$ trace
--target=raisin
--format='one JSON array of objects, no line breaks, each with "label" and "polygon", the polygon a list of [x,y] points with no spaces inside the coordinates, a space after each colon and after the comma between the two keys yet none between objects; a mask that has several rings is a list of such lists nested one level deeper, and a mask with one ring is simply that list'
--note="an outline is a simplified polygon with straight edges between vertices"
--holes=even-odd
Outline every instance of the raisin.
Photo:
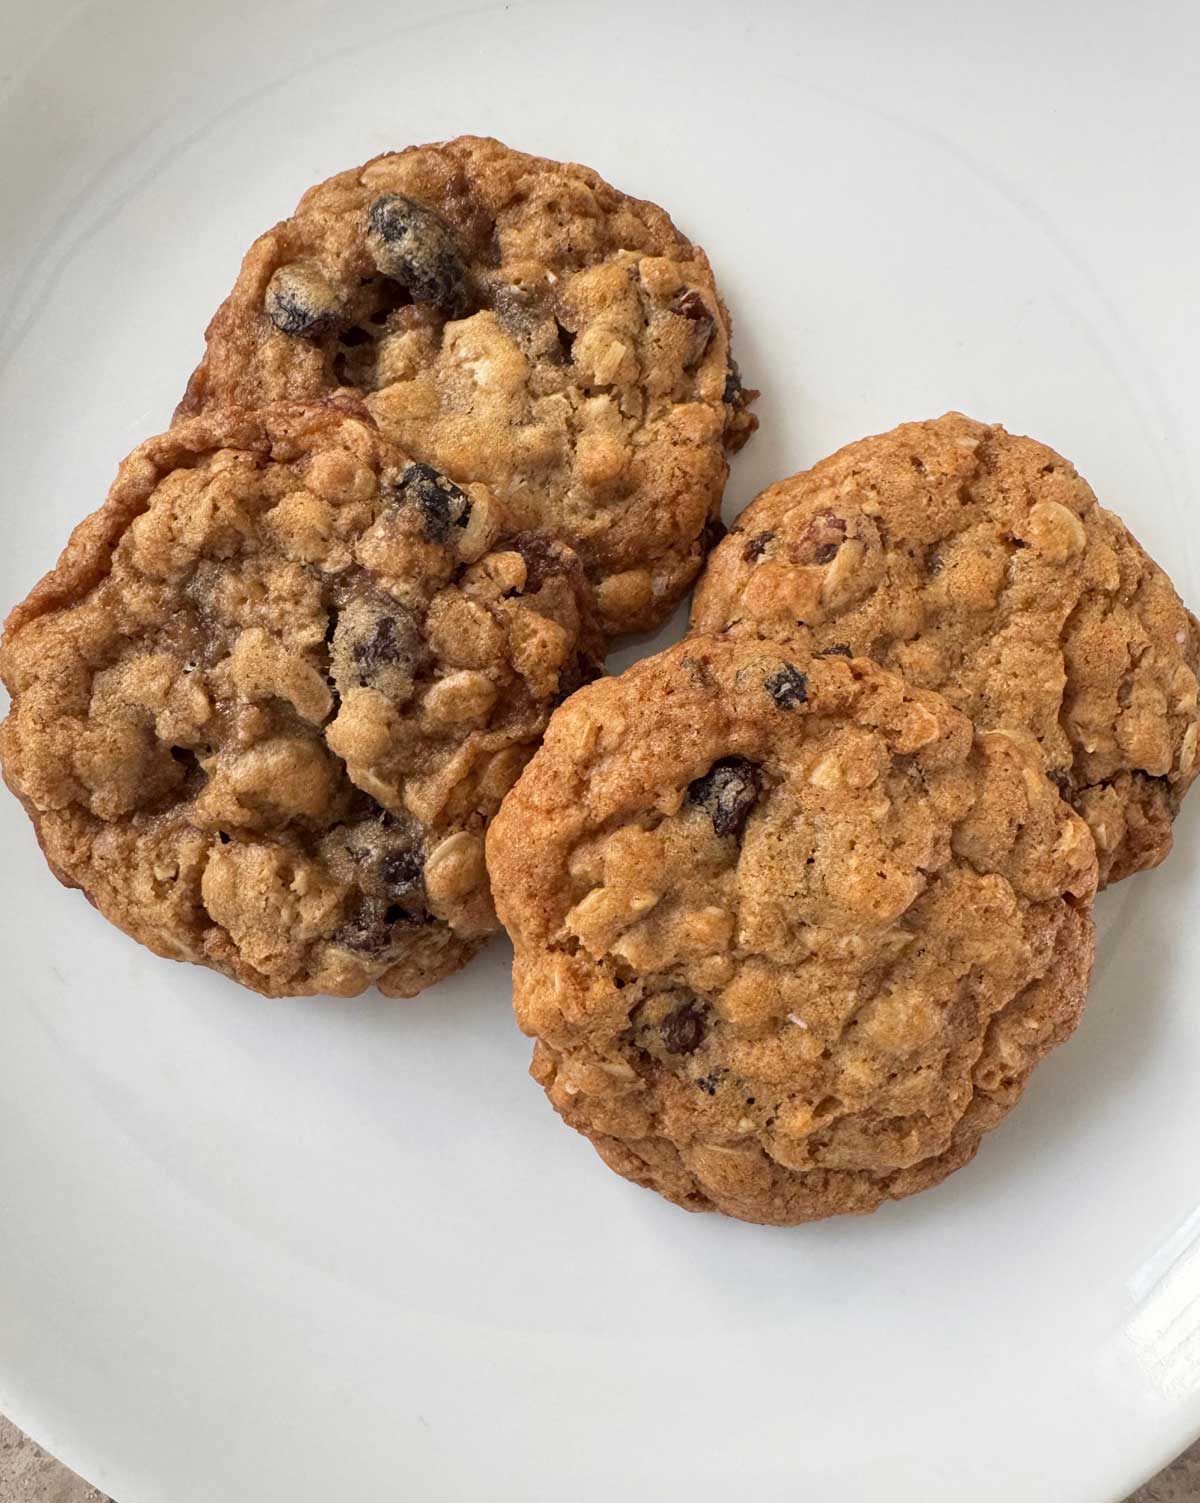
[{"label": "raisin", "polygon": [[330,644],[330,670],[336,691],[342,698],[353,689],[363,687],[376,689],[398,703],[406,702],[412,693],[415,677],[428,660],[429,652],[416,617],[394,600],[366,597],[351,601],[339,611]]},{"label": "raisin", "polygon": [[384,668],[409,664],[414,656],[412,639],[415,633],[415,624],[406,616],[387,614],[376,617],[373,625],[365,635],[352,642],[351,654],[364,679],[368,680]]},{"label": "raisin", "polygon": [[350,909],[345,921],[331,937],[330,943],[368,955],[378,955],[390,949],[401,937],[396,930],[429,924],[432,920],[420,902],[402,904],[375,896],[361,895]]},{"label": "raisin", "polygon": [[685,367],[691,367],[699,363],[711,342],[715,328],[715,321],[702,294],[697,289],[686,289],[671,303],[671,311],[692,323],[694,327],[684,362]]},{"label": "raisin", "polygon": [[681,1055],[692,1054],[702,1042],[706,1031],[703,1014],[694,1002],[687,1002],[676,1008],[663,1018],[659,1026],[663,1045],[668,1052]]},{"label": "raisin", "polygon": [[433,542],[447,543],[452,528],[466,528],[473,505],[466,493],[446,476],[431,466],[423,463],[411,463],[400,475],[393,487],[393,495],[398,502],[415,504],[420,512],[426,534]]},{"label": "raisin", "polygon": [[760,789],[759,769],[744,758],[732,757],[714,763],[707,773],[690,783],[688,791],[689,801],[701,807],[709,817],[718,837],[739,833],[758,798]]},{"label": "raisin", "polygon": [[520,555],[525,565],[526,579],[520,593],[526,594],[538,592],[547,580],[570,572],[577,567],[577,561],[552,540],[535,533],[521,533],[512,537],[506,546]]},{"label": "raisin", "polygon": [[778,708],[782,710],[789,710],[807,701],[807,677],[791,664],[784,664],[773,674],[764,681],[764,686]]},{"label": "raisin", "polygon": [[389,906],[378,898],[362,897],[352,908],[345,921],[331,937],[332,944],[367,955],[377,955],[387,950],[395,942],[394,923],[388,921]]},{"label": "raisin", "polygon": [[423,872],[423,861],[415,851],[400,849],[386,852],[380,859],[378,868],[380,879],[391,893],[409,892],[421,880]]},{"label": "raisin", "polygon": [[368,211],[367,245],[378,271],[405,287],[416,302],[432,304],[452,319],[463,316],[471,305],[468,271],[451,228],[435,211],[401,194],[387,194],[373,201]]},{"label": "raisin", "polygon": [[[319,844],[322,856],[334,879],[357,890],[361,903],[372,902],[383,907],[370,910],[377,917],[390,904],[403,910],[405,923],[422,923],[428,920],[426,897],[423,884],[424,856],[420,827],[407,814],[395,815],[376,806],[377,814],[338,824],[328,831]],[[394,917],[386,919],[388,923],[400,921]]]},{"label": "raisin", "polygon": [[339,310],[338,298],[319,270],[302,262],[279,267],[269,281],[264,298],[264,311],[276,329],[292,337],[315,337],[325,332],[336,322]]},{"label": "raisin", "polygon": [[712,320],[712,316],[702,294],[697,289],[686,289],[675,298],[671,305],[672,311],[692,321]]},{"label": "raisin", "polygon": [[848,528],[847,521],[826,508],[817,513],[806,525],[796,543],[794,553],[797,562],[827,564],[835,557],[847,534]]},{"label": "raisin", "polygon": [[377,618],[369,635],[354,642],[351,650],[355,661],[367,674],[386,663],[394,662],[399,655],[396,634],[396,617],[384,615]]},{"label": "raisin", "polygon": [[756,562],[763,554],[774,539],[776,533],[769,531],[763,531],[753,535],[746,543],[742,555],[743,561],[750,563]]}]

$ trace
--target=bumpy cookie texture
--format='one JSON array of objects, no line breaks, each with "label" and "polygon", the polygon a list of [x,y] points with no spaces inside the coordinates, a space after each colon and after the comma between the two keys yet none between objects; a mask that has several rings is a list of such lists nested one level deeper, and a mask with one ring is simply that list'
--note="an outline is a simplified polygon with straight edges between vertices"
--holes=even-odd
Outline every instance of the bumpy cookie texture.
[{"label": "bumpy cookie texture", "polygon": [[485,486],[459,487],[386,442],[360,404],[335,401],[202,416],[142,445],[122,466],[106,504],[76,529],[59,563],[7,620],[0,665],[14,704],[0,732],[5,777],[31,814],[50,865],[63,882],[80,887],[108,918],[160,954],[209,965],[266,994],[355,994],[374,982],[388,995],[408,996],[462,964],[496,926],[484,865],[483,829],[531,753],[555,701],[590,673],[597,645],[582,567],[567,547],[513,530]]},{"label": "bumpy cookie texture", "polygon": [[872,1208],[935,1183],[972,1156],[980,1138],[1018,1098],[1034,1065],[1073,1028],[1083,1002],[1093,949],[1094,843],[1021,737],[974,731],[948,703],[865,660],[699,636],[580,692],[555,713],[540,749],[489,831],[488,856],[498,910],[515,943],[514,1004],[522,1028],[537,1038],[532,1072],[564,1119],[589,1137],[612,1168],[683,1206],[779,1225]]},{"label": "bumpy cookie texture", "polygon": [[681,236],[662,209],[619,193],[588,169],[527,156],[490,139],[464,138],[378,157],[309,190],[294,215],[260,238],[247,254],[234,289],[209,326],[205,353],[179,411],[321,396],[347,387],[363,395],[386,436],[458,483],[485,482],[523,528],[548,533],[573,546],[583,560],[608,632],[649,629],[663,621],[694,579],[712,535],[727,471],[725,452],[740,447],[755,425],[729,349],[729,320],[704,253]]},{"label": "bumpy cookie texture", "polygon": [[981,725],[1025,732],[1037,741],[1047,770],[1090,825],[1100,853],[1101,880],[1109,883],[1161,861],[1171,848],[1171,822],[1197,772],[1197,671],[1200,664],[1200,629],[1166,576],[1067,461],[1043,445],[953,413],[849,445],[813,468],[769,488],[748,507],[713,555],[692,609],[694,629],[764,636],[810,648],[861,653],[944,695]]}]

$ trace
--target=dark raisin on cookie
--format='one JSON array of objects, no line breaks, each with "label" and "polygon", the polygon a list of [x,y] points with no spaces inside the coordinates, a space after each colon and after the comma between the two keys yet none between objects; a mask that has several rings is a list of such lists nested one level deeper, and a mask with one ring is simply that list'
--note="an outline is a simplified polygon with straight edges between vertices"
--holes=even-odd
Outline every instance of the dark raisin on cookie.
[{"label": "dark raisin on cookie", "polygon": [[663,1018],[659,1026],[664,1048],[671,1054],[684,1055],[693,1053],[703,1041],[706,1029],[703,1014],[695,1002],[689,1001],[677,1007]]},{"label": "dark raisin on cookie", "polygon": [[344,922],[331,937],[331,943],[337,946],[370,955],[380,954],[388,949],[395,940],[394,923],[388,921],[389,906],[384,900],[371,897],[360,897],[351,907]]},{"label": "dark raisin on cookie", "polygon": [[821,649],[818,654],[822,656],[841,656],[846,658],[850,658],[854,655],[849,644],[845,643],[836,643]]},{"label": "dark raisin on cookie", "polygon": [[415,677],[429,660],[429,651],[416,617],[396,601],[369,596],[351,601],[338,612],[330,644],[330,671],[336,691],[343,698],[354,688],[374,688],[401,704],[411,696]]},{"label": "dark raisin on cookie", "polygon": [[[369,634],[355,641],[351,649],[353,658],[365,678],[369,679],[381,669],[408,662],[412,656],[408,620],[394,615],[378,616]],[[405,624],[400,626],[402,618]]]},{"label": "dark raisin on cookie", "polygon": [[365,948],[366,939],[354,940],[352,930],[378,931],[382,924],[423,924],[429,921],[428,900],[424,885],[424,846],[419,826],[406,814],[397,815],[375,806],[376,811],[334,826],[320,840],[320,854],[333,878],[355,892],[354,903],[342,927],[350,936],[349,947]]},{"label": "dark raisin on cookie", "polygon": [[461,317],[470,307],[468,271],[451,229],[433,210],[401,194],[386,194],[375,200],[368,210],[367,245],[378,270],[407,288],[415,301],[432,304],[449,317]]},{"label": "dark raisin on cookie", "polygon": [[689,785],[688,798],[690,802],[702,808],[709,817],[718,836],[737,834],[757,801],[761,785],[758,767],[741,757],[730,757],[714,763],[709,771]]},{"label": "dark raisin on cookie", "polygon": [[425,532],[431,541],[443,543],[448,542],[452,528],[465,528],[469,520],[472,504],[467,494],[446,476],[431,466],[423,463],[411,463],[400,475],[394,486],[394,496],[398,502],[414,504],[421,513]]},{"label": "dark raisin on cookie", "polygon": [[540,590],[547,580],[567,573],[577,566],[575,561],[554,541],[540,534],[527,532],[514,535],[505,546],[512,551],[519,553],[525,566],[526,575],[525,582],[518,594],[532,594]]},{"label": "dark raisin on cookie", "polygon": [[715,320],[702,294],[697,289],[686,289],[675,298],[671,305],[671,311],[687,320],[694,326],[684,364],[689,367],[699,364],[711,341],[715,330]]},{"label": "dark raisin on cookie", "polygon": [[378,871],[380,880],[393,896],[409,893],[421,882],[424,864],[420,855],[413,849],[396,849],[385,852],[379,860]]},{"label": "dark raisin on cookie", "polygon": [[703,295],[697,289],[686,289],[675,298],[671,305],[672,311],[692,321],[712,321],[712,316]]},{"label": "dark raisin on cookie", "polygon": [[810,520],[797,540],[795,547],[796,562],[824,565],[832,561],[846,538],[848,525],[845,519],[827,509],[818,513]]},{"label": "dark raisin on cookie", "polygon": [[332,944],[366,954],[377,955],[384,953],[403,939],[402,931],[431,923],[431,916],[421,909],[374,896],[360,896],[351,906],[344,922],[330,938]]},{"label": "dark raisin on cookie", "polygon": [[765,552],[770,543],[775,539],[775,533],[770,531],[762,531],[751,536],[743,548],[742,557],[744,562],[751,563],[756,562]]},{"label": "dark raisin on cookie", "polygon": [[350,651],[355,662],[367,676],[382,666],[396,662],[404,651],[397,635],[396,616],[384,615],[376,618],[369,634],[354,641]]},{"label": "dark raisin on cookie", "polygon": [[807,701],[807,677],[791,664],[784,664],[764,681],[764,687],[779,709],[789,711]]},{"label": "dark raisin on cookie", "polygon": [[339,310],[336,294],[318,270],[302,262],[279,267],[269,281],[264,298],[264,311],[277,330],[294,337],[315,337],[325,332],[336,322]]}]

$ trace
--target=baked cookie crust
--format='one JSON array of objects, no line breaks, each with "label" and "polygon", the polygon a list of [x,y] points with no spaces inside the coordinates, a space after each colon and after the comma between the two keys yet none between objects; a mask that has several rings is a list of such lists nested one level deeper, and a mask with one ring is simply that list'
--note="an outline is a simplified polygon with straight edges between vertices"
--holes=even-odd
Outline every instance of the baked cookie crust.
[{"label": "baked cookie crust", "polygon": [[519,1026],[537,1040],[532,1072],[563,1119],[589,1137],[611,1168],[690,1210],[719,1210],[748,1221],[788,1224],[874,1207],[936,1183],[973,1156],[980,1139],[1018,1099],[1034,1066],[1076,1026],[1092,962],[1096,854],[1086,825],[1060,797],[1027,737],[974,730],[959,710],[866,660],[700,635],[582,690],[553,715],[542,746],[507,799],[488,836],[488,859],[498,911],[515,944],[514,997]]},{"label": "baked cookie crust", "polygon": [[520,531],[482,484],[463,489],[386,441],[360,403],[339,399],[320,404],[278,404],[254,413],[211,411],[145,443],[124,462],[105,504],[75,530],[57,566],[7,618],[0,668],[14,702],[0,733],[4,776],[31,816],[52,871],[78,888],[114,923],[159,954],[207,965],[264,994],[355,994],[373,983],[390,996],[409,996],[462,965],[497,926],[484,869],[483,829],[536,745],[554,703],[594,671],[600,647],[580,561],[563,545]]},{"label": "baked cookie crust", "polygon": [[232,292],[209,324],[205,356],[190,380],[179,414],[354,391],[363,397],[386,437],[462,485],[484,482],[523,528],[555,536],[580,554],[608,634],[660,626],[690,586],[715,535],[729,451],[739,448],[756,425],[729,349],[730,321],[706,258],[655,205],[621,194],[588,168],[525,155],[490,139],[464,137],[381,156],[308,190],[294,213],[251,246]]},{"label": "baked cookie crust", "polygon": [[711,559],[693,604],[693,629],[773,638],[813,649],[837,646],[872,657],[918,686],[937,689],[982,727],[1026,732],[1037,742],[1047,770],[1088,823],[1098,846],[1102,884],[1159,864],[1171,850],[1171,823],[1197,772],[1197,673],[1200,666],[1200,628],[1164,573],[1065,458],[1039,443],[953,413],[850,444],[808,471],[773,485],[749,505]]}]

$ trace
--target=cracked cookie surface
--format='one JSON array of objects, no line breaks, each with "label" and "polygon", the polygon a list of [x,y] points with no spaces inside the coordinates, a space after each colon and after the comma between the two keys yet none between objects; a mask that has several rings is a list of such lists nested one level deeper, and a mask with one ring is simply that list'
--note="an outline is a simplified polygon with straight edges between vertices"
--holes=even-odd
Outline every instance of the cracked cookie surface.
[{"label": "cracked cookie surface", "polygon": [[788,1224],[874,1207],[937,1182],[972,1156],[981,1136],[1016,1102],[1034,1065],[1075,1027],[1092,960],[1096,851],[1085,824],[1061,798],[1023,737],[975,732],[960,711],[864,659],[802,653],[763,642],[697,636],[579,692],[553,715],[546,737],[488,833],[488,859],[498,911],[515,944],[514,997],[519,1025],[537,1039],[532,1072],[563,1119],[589,1137],[611,1168],[690,1210],[717,1210],[751,1221]]},{"label": "cracked cookie surface", "polygon": [[599,646],[582,566],[566,546],[516,530],[485,486],[460,487],[383,439],[360,403],[343,400],[203,415],[143,444],[122,466],[105,505],[76,529],[57,566],[8,617],[0,666],[14,702],[0,735],[4,775],[31,815],[50,866],[65,884],[81,887],[106,917],[159,954],[206,964],[265,994],[356,993],[373,983],[389,995],[408,996],[460,966],[497,926],[484,869],[483,829],[534,748],[554,702],[592,672]]},{"label": "cracked cookie surface", "polygon": [[717,524],[728,451],[740,447],[755,426],[729,350],[729,320],[706,258],[657,206],[622,195],[589,169],[524,155],[492,140],[469,137],[384,155],[310,189],[293,215],[260,238],[248,252],[233,290],[209,325],[205,357],[193,376],[179,412],[320,396],[348,387],[363,395],[385,435],[460,484],[485,482],[523,528],[547,533],[571,545],[583,560],[607,633],[650,629],[664,621],[696,575]]},{"label": "cracked cookie surface", "polygon": [[1042,444],[953,413],[853,443],[803,473],[773,485],[749,505],[711,559],[692,608],[693,629],[765,636],[815,649],[839,646],[872,657],[917,685],[938,689],[981,726],[1027,731],[1037,742],[1047,769],[1089,824],[1098,846],[1102,883],[1160,863],[1171,849],[1171,823],[1197,771],[1197,672],[1200,665],[1200,629],[1166,576],[1067,461]]}]

